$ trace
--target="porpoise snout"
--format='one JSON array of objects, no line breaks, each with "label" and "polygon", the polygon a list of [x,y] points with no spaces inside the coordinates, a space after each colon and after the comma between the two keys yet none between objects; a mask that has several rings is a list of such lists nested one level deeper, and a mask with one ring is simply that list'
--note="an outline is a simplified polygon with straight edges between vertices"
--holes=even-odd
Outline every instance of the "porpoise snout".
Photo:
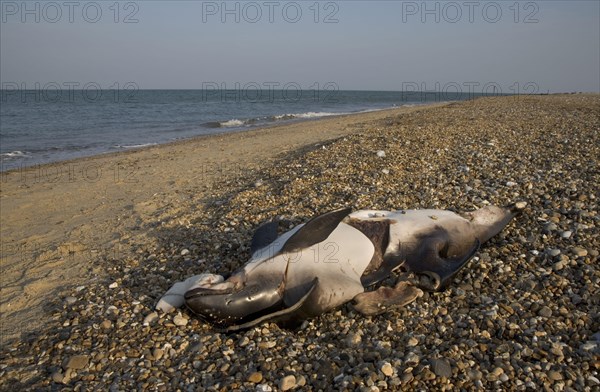
[{"label": "porpoise snout", "polygon": [[240,287],[231,286],[221,289],[204,288],[200,287],[188,291],[185,295],[185,303],[190,310],[207,321],[221,325],[227,325],[237,322],[250,320],[283,307],[283,281],[265,279],[257,282],[247,282]]}]

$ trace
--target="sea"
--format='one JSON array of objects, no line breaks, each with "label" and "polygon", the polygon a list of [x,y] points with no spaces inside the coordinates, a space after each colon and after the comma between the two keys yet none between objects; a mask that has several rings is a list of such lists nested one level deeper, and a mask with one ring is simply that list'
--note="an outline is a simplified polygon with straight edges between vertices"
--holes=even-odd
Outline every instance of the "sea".
[{"label": "sea", "polygon": [[52,88],[42,88],[30,90],[8,89],[0,90],[0,171],[22,168],[76,158],[161,144],[203,135],[243,131],[254,128],[299,121],[306,121],[331,116],[380,110],[405,106],[425,105],[445,101],[458,101],[475,98],[477,94],[465,93],[370,91],[345,91],[324,88],[312,90],[286,89],[262,89],[140,90],[135,87],[105,90],[90,88],[83,90]]}]

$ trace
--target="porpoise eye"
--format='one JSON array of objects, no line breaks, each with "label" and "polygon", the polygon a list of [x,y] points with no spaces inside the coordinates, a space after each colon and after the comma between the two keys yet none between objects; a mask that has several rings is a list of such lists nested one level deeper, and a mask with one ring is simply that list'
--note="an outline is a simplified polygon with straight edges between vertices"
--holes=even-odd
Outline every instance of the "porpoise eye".
[{"label": "porpoise eye", "polygon": [[254,295],[258,292],[258,288],[259,287],[253,286],[249,288],[249,292],[247,298],[250,302],[252,300]]}]

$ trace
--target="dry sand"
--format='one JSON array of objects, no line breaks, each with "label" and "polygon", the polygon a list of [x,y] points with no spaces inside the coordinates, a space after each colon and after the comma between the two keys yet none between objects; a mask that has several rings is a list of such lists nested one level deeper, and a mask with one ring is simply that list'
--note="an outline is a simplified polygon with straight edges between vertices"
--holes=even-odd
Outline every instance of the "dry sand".
[{"label": "dry sand", "polygon": [[139,248],[147,234],[139,231],[140,224],[157,220],[155,212],[168,209],[170,214],[185,213],[177,208],[178,198],[194,197],[202,201],[215,183],[226,178],[239,178],[242,182],[246,173],[255,172],[304,147],[361,131],[364,123],[411,111],[428,109],[435,106],[403,108],[308,121],[243,132],[202,137],[165,145],[56,163],[2,173],[0,199],[2,249],[0,310],[2,344],[26,331],[35,331],[46,322],[49,314],[43,310],[45,304],[73,287],[104,276],[107,266],[102,264],[103,259],[124,257]]}]

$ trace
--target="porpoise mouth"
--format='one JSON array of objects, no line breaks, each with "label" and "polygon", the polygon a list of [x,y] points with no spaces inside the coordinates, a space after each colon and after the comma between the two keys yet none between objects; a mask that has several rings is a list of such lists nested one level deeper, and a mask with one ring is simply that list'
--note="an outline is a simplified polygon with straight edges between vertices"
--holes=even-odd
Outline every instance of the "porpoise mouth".
[{"label": "porpoise mouth", "polygon": [[222,295],[231,294],[235,292],[235,288],[219,289],[215,289],[199,287],[187,291],[184,296],[186,301],[197,297],[215,295]]},{"label": "porpoise mouth", "polygon": [[216,325],[225,326],[252,320],[272,312],[283,309],[283,293],[285,286],[285,282],[281,280],[269,279],[262,279],[256,283],[247,283],[240,286],[222,289],[196,288],[189,290],[184,296],[187,307],[194,313],[204,320]]}]

